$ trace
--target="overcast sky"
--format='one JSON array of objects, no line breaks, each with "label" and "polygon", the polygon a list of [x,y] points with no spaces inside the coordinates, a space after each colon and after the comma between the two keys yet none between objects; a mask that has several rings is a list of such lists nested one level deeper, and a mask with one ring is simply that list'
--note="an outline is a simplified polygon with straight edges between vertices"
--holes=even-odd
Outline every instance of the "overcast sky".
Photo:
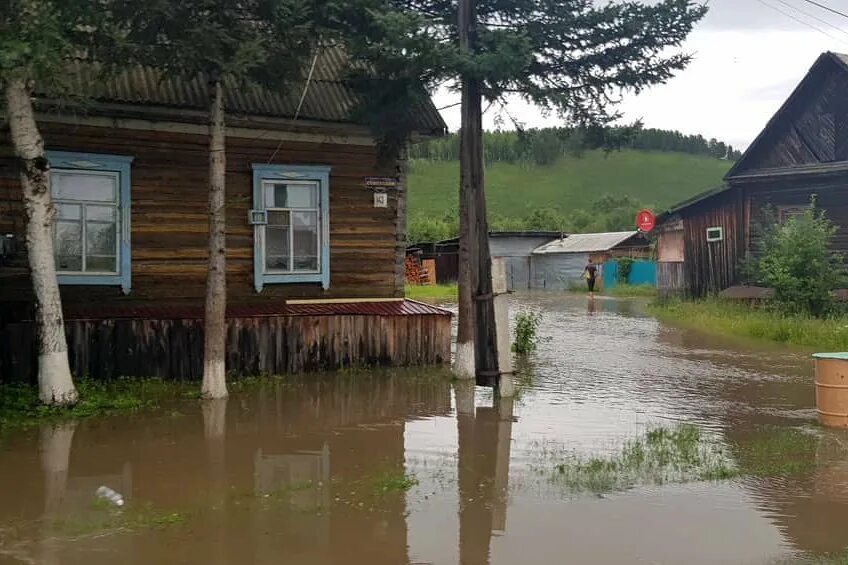
[{"label": "overcast sky", "polygon": [[[803,0],[710,0],[710,12],[698,25],[684,45],[684,50],[694,54],[691,65],[667,83],[625,98],[621,106],[626,122],[642,119],[646,127],[670,129],[717,138],[744,150],[812,65],[819,54],[825,51],[848,52],[848,19],[832,14]],[[560,122],[555,116],[546,117],[533,108],[516,99],[507,105],[508,113],[529,127],[551,126]],[[459,107],[442,110],[443,115],[452,131],[459,127]],[[458,94],[441,91],[434,100],[439,108],[458,101]],[[816,0],[817,2],[848,13],[848,0]],[[491,108],[484,117],[486,129],[494,129],[499,109]]]}]

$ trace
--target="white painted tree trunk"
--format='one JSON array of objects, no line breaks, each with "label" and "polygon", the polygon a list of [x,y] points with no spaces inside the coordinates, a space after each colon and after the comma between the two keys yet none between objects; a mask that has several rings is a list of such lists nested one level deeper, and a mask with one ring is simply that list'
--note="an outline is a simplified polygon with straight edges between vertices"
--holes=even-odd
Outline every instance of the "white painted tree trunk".
[{"label": "white painted tree trunk", "polygon": [[35,320],[38,339],[38,379],[40,400],[46,404],[68,405],[77,402],[78,396],[70,371],[61,300],[56,273],[53,239],[53,221],[55,214],[49,187],[49,165],[44,153],[44,144],[35,120],[32,102],[26,82],[21,79],[10,79],[5,84],[6,107],[12,141],[19,163],[26,223],[26,245],[35,302]]},{"label": "white painted tree trunk", "polygon": [[209,138],[209,252],[205,310],[204,370],[202,388],[202,397],[207,398],[227,398],[225,362],[226,346],[226,253],[225,177],[226,167],[223,87],[220,79],[213,82],[210,109]]}]

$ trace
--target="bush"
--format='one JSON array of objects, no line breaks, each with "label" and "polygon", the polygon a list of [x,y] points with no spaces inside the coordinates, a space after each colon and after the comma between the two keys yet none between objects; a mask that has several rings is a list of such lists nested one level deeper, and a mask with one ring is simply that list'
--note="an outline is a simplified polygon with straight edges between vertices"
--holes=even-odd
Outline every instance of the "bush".
[{"label": "bush", "polygon": [[628,257],[624,257],[617,260],[618,268],[618,282],[623,284],[627,284],[633,267],[634,259]]},{"label": "bush", "polygon": [[830,251],[830,244],[837,228],[820,211],[816,211],[814,200],[803,214],[791,218],[781,224],[773,219],[763,230],[762,254],[757,264],[759,277],[764,284],[775,290],[774,302],[776,307],[786,314],[805,314],[817,317],[823,317],[833,312],[836,303],[831,291],[841,286],[845,280],[845,268],[842,255]]},{"label": "bush", "polygon": [[535,351],[538,343],[538,329],[542,319],[541,314],[534,312],[517,312],[515,320],[515,340],[513,346],[513,352],[520,354],[527,354]]}]

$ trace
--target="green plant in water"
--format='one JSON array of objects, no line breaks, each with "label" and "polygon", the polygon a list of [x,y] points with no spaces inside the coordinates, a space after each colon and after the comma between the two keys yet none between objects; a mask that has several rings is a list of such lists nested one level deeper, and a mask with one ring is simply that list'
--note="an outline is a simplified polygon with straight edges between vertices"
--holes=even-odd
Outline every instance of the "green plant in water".
[{"label": "green plant in water", "polygon": [[752,436],[736,442],[734,448],[742,472],[747,475],[761,477],[782,477],[802,475],[815,469],[818,438],[811,433],[795,428],[780,426],[763,426],[755,430]]},{"label": "green plant in water", "polygon": [[69,536],[75,536],[94,535],[113,530],[126,530],[135,531],[145,529],[156,529],[165,528],[185,523],[188,518],[188,514],[180,512],[157,509],[152,504],[145,504],[123,508],[117,508],[104,501],[97,500],[92,503],[90,511],[52,522],[52,526],[57,533]]},{"label": "green plant in water", "polygon": [[414,475],[408,474],[402,470],[385,471],[373,479],[372,484],[372,492],[376,495],[380,495],[405,492],[418,485],[419,481]]},{"label": "green plant in water", "polygon": [[585,458],[577,455],[568,455],[565,461],[555,466],[554,481],[574,492],[602,493],[628,489],[638,485],[674,483],[708,480],[723,480],[736,476],[738,471],[717,441],[703,436],[698,426],[683,424],[671,428],[661,427],[649,429],[643,436],[626,441],[615,454],[604,457]]},{"label": "green plant in water", "polygon": [[521,355],[530,353],[536,350],[538,343],[538,329],[542,320],[541,314],[530,311],[518,312],[515,317],[514,343],[512,348],[514,352]]}]

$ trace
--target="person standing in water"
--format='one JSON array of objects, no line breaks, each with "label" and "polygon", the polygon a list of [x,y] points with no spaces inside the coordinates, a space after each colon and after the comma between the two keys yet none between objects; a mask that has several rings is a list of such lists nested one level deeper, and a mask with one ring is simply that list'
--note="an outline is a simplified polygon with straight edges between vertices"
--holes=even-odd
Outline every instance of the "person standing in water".
[{"label": "person standing in water", "polygon": [[585,268],[584,267],[583,275],[586,279],[587,284],[590,298],[594,298],[594,291],[596,280],[597,271],[597,267],[590,258]]}]

